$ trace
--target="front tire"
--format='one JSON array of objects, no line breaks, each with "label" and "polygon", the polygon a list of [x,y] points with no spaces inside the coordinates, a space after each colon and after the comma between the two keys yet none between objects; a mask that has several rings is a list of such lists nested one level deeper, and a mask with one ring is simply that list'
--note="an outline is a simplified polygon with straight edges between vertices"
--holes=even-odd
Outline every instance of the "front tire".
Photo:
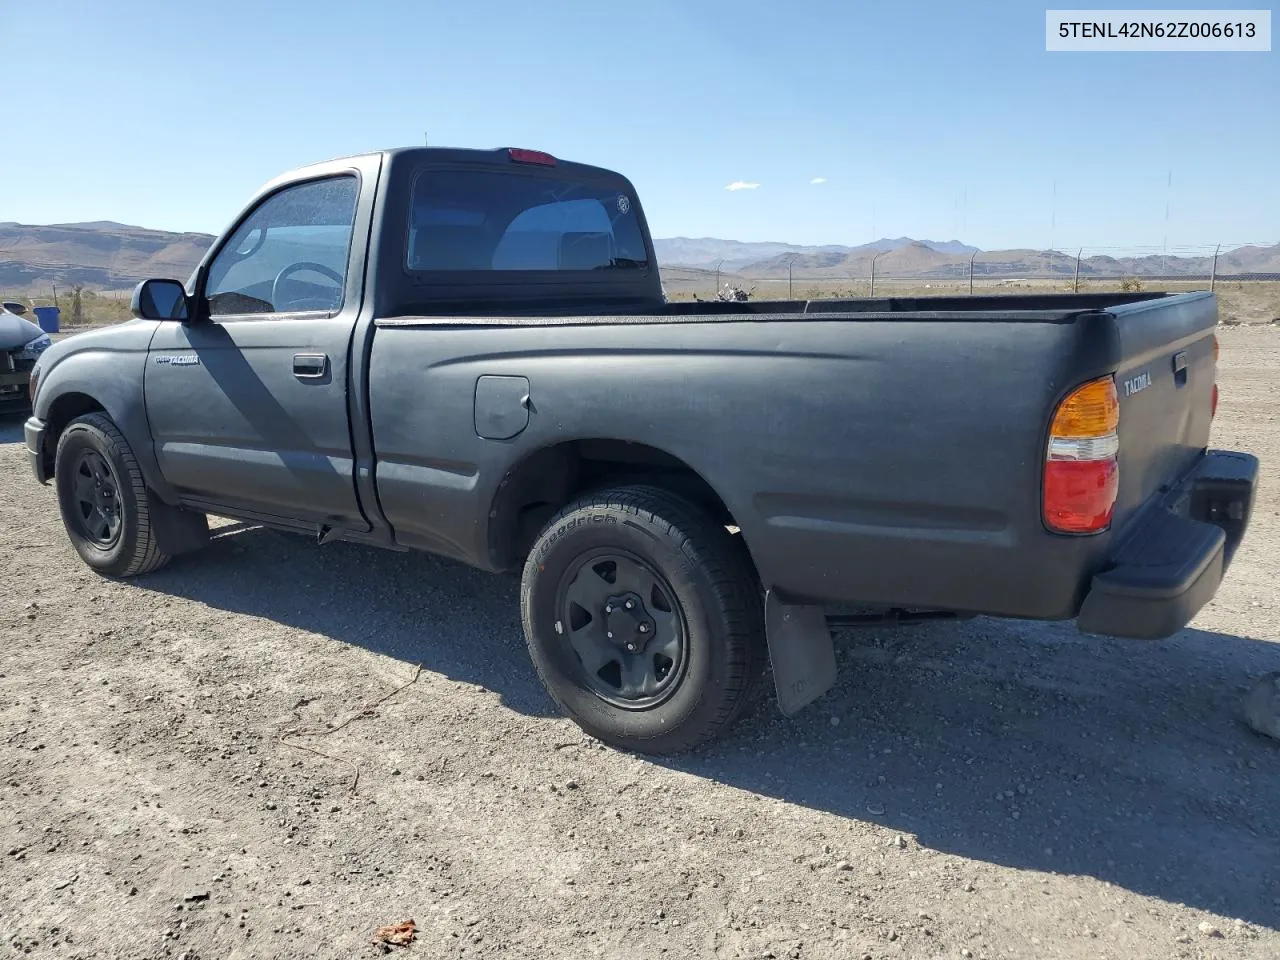
[{"label": "front tire", "polygon": [[54,478],[62,519],[70,541],[82,560],[96,571],[107,576],[128,577],[157,570],[171,558],[160,550],[153,526],[148,490],[131,448],[112,420],[101,412],[76,417],[61,433],[56,450]]},{"label": "front tire", "polygon": [[521,594],[524,629],[531,657],[547,691],[566,714],[589,734],[617,748],[659,755],[681,753],[703,744],[727,729],[755,699],[766,661],[762,603],[754,570],[741,542],[695,506],[661,489],[621,486],[586,497],[560,511],[539,536],[524,566]]}]

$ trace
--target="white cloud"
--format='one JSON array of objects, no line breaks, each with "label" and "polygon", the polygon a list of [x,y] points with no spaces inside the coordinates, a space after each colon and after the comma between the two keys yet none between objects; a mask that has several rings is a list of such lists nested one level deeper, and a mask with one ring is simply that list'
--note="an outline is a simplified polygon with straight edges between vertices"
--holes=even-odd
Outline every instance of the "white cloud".
[{"label": "white cloud", "polygon": [[753,190],[758,188],[760,184],[755,182],[735,181],[725,186],[725,189],[730,191]]},{"label": "white cloud", "polygon": [[810,185],[818,185],[826,183],[827,181],[825,177],[816,177],[810,180]]}]

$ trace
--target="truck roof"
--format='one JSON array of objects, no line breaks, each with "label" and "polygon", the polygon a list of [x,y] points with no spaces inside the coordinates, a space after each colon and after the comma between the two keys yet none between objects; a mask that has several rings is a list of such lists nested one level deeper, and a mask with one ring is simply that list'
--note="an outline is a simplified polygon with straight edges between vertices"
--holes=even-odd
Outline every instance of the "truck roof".
[{"label": "truck roof", "polygon": [[512,150],[524,150],[553,158],[556,169],[569,171],[578,177],[599,178],[614,178],[625,182],[627,178],[616,171],[592,165],[567,160],[529,148],[502,147],[485,149],[475,148],[421,146],[403,146],[356,154],[349,154],[307,164],[281,174],[273,180],[293,179],[311,169],[342,161],[381,156],[385,159],[402,157],[448,163],[463,163],[479,165],[507,165],[512,163]]}]

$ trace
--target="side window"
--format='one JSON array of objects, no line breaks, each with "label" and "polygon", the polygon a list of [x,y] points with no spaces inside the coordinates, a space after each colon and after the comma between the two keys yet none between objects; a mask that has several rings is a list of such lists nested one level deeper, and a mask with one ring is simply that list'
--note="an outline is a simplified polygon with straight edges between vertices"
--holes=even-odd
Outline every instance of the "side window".
[{"label": "side window", "polygon": [[346,175],[285,188],[262,203],[235,231],[210,265],[205,294],[211,316],[305,312],[334,312],[342,306],[359,183],[355,177]]}]

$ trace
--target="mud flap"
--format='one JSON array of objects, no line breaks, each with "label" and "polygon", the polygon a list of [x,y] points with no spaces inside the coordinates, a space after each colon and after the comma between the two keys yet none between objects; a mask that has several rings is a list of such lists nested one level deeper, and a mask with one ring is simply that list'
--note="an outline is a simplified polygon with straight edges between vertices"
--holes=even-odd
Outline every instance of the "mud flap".
[{"label": "mud flap", "polygon": [[837,673],[833,642],[823,607],[787,604],[779,600],[773,591],[768,590],[765,602],[766,633],[779,707],[783,715],[792,716],[826,692],[834,685]]},{"label": "mud flap", "polygon": [[209,531],[206,514],[186,510],[163,503],[152,492],[147,491],[152,528],[158,547],[162,553],[174,556],[200,549],[208,543]]}]

